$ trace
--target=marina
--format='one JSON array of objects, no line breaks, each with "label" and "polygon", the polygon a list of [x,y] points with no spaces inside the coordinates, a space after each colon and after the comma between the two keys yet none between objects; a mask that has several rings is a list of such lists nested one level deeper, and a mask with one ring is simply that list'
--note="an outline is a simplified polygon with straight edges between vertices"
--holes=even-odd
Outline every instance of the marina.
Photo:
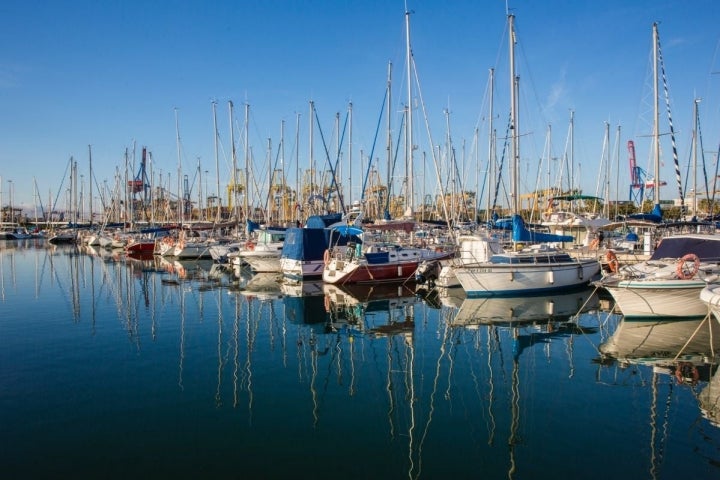
[{"label": "marina", "polygon": [[[717,4],[701,0],[703,14],[690,23],[682,6],[653,2],[568,5],[561,9],[534,4],[487,3],[396,5],[332,2],[300,6],[220,2],[216,5],[136,5],[89,6],[81,29],[58,7],[31,8],[13,0],[0,32],[12,46],[0,82],[6,103],[0,165],[0,469],[4,478],[301,478],[716,479],[720,477],[720,225],[716,195],[720,154],[703,147],[702,130],[717,132],[716,88],[709,77],[702,99],[695,84],[710,69],[696,67],[709,53]],[[42,112],[42,143],[36,138],[37,111]],[[568,124],[564,140],[553,139],[558,125]]]},{"label": "marina", "polygon": [[80,477],[285,478],[302,474],[318,478],[435,478],[447,476],[501,478],[717,478],[720,461],[720,393],[717,372],[720,326],[715,318],[639,322],[623,319],[608,296],[592,286],[578,292],[516,298],[465,298],[460,288],[431,292],[406,285],[338,286],[316,281],[287,284],[276,274],[255,274],[206,260],[178,261],[155,255],[133,258],[120,251],[103,251],[75,245],[53,245],[42,239],[0,241],[0,417],[3,426],[0,465],[7,478]]}]

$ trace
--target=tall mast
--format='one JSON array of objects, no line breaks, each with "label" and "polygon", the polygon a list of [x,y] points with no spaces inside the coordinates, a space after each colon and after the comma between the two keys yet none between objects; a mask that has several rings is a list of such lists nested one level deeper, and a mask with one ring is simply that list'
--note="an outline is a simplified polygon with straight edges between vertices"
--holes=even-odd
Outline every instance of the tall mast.
[{"label": "tall mast", "polygon": [[[391,108],[392,102],[391,92],[392,76],[392,62],[388,62],[387,81],[387,147],[386,145],[387,153],[387,166],[386,189],[386,197],[389,196],[390,192],[392,164],[392,158],[393,154],[392,149],[392,135],[391,124],[392,112]],[[383,214],[383,218],[389,218],[389,213],[386,208]],[[383,202],[387,205],[387,198],[383,198]],[[368,159],[371,166],[373,158]],[[361,192],[361,195],[364,196],[365,192]],[[368,171],[372,170],[368,167]]]},{"label": "tall mast", "polygon": [[88,145],[89,157],[89,212],[90,218],[89,222],[91,228],[93,223],[93,205],[92,201],[93,193],[93,181],[92,160],[91,145]]},{"label": "tall mast", "polygon": [[570,192],[572,195],[575,185],[574,159],[574,110],[570,110],[570,173],[569,171],[570,176]]},{"label": "tall mast", "polygon": [[348,148],[348,163],[347,161],[349,175],[348,178],[348,186],[349,200],[351,206],[353,201],[352,166],[352,118],[353,120],[352,114],[353,108],[352,102],[350,102],[348,107],[349,125]]},{"label": "tall mast", "polygon": [[292,206],[296,213],[296,220],[299,224],[300,218],[300,206],[302,199],[300,188],[300,179],[299,156],[299,142],[300,120],[300,113],[296,113],[296,118],[295,146],[296,181],[295,196],[295,205]]},{"label": "tall mast", "polygon": [[216,171],[216,194],[217,210],[216,215],[215,222],[219,222],[221,217],[221,210],[219,168],[218,143],[218,136],[217,121],[216,108],[217,102],[212,100],[213,123],[214,131],[214,152]]},{"label": "tall mast", "polygon": [[181,162],[180,139],[178,117],[177,107],[174,110],[175,115],[176,137],[176,143],[178,162],[178,175],[177,184],[178,206],[178,221],[182,224],[184,217],[184,195],[182,191],[182,167]]},{"label": "tall mast", "polygon": [[237,199],[238,182],[237,173],[237,155],[234,137],[233,112],[234,106],[232,101],[228,101],[229,111],[229,120],[230,132],[231,150],[232,172],[232,202],[236,226],[236,231],[239,223],[239,205]]},{"label": "tall mast", "polygon": [[657,21],[653,25],[653,63],[654,77],[653,81],[654,91],[654,125],[653,129],[654,157],[654,181],[653,196],[655,211],[660,212],[660,149],[659,120],[659,88],[658,57],[658,48],[659,42]]},{"label": "tall mast", "polygon": [[274,167],[272,159],[272,141],[270,137],[268,137],[267,142],[267,160],[266,160],[268,168],[268,188],[266,206],[263,213],[265,219],[269,224],[272,219],[272,213],[274,204],[270,204],[273,200],[273,187]]},{"label": "tall mast", "polygon": [[519,137],[517,113],[517,90],[518,82],[515,71],[515,47],[514,14],[508,14],[509,28],[510,80],[510,101],[511,105],[510,122],[512,171],[511,180],[511,191],[512,207],[513,213],[519,213],[520,209],[518,182],[519,154]]},{"label": "tall mast", "polygon": [[406,216],[414,217],[414,191],[413,186],[414,182],[413,175],[413,151],[414,147],[413,138],[412,105],[412,55],[410,41],[410,24],[409,20],[411,12],[406,10],[405,16],[406,18],[406,38],[407,98],[408,104],[406,146],[406,166],[408,189],[407,187],[406,210]]},{"label": "tall mast", "polygon": [[285,156],[284,136],[285,124],[285,120],[281,120],[280,137],[280,165],[281,183],[280,181],[281,189],[281,201],[280,205],[282,205],[282,219],[283,225],[287,220],[287,206],[288,204],[286,200],[287,191],[284,156]]},{"label": "tall mast", "polygon": [[609,122],[605,122],[605,136],[606,150],[607,152],[605,156],[606,161],[605,168],[605,180],[606,186],[604,194],[605,198],[603,209],[603,216],[608,219],[610,214],[609,209],[609,205],[608,201],[610,197],[610,137]]},{"label": "tall mast", "polygon": [[313,135],[314,131],[313,127],[314,111],[314,101],[310,101],[309,124],[309,150],[310,172],[310,184],[309,195],[308,199],[315,194],[315,174],[316,176],[315,167],[313,145]]},{"label": "tall mast", "polygon": [[490,93],[489,110],[488,144],[488,156],[487,193],[486,216],[486,222],[490,222],[490,210],[494,207],[491,203],[491,182],[494,182],[495,151],[494,140],[494,91],[495,75],[494,68],[490,68],[489,73],[489,89]]},{"label": "tall mast", "polygon": [[250,219],[249,204],[249,197],[250,193],[249,186],[250,185],[249,178],[250,161],[249,146],[249,111],[250,105],[246,101],[245,108],[245,114],[244,137],[245,142],[244,144],[245,166],[245,184],[243,202],[243,207],[246,223]]},{"label": "tall mast", "polygon": [[[342,171],[340,159],[341,148],[340,141],[340,116],[339,112],[336,112],[335,122],[336,138],[336,162],[334,166],[330,163],[330,168],[332,176],[330,185],[335,187],[338,195],[336,201],[338,206],[342,205],[341,196],[342,194],[340,190],[341,185]],[[329,197],[333,194],[331,188],[327,196]]]},{"label": "tall mast", "polygon": [[[619,125],[617,126],[616,141],[615,140],[616,148],[616,172],[615,203],[615,216],[619,215],[619,185],[620,171],[620,150],[621,130],[621,126]],[[608,197],[608,199],[606,199],[606,203],[610,202]]]},{"label": "tall mast", "polygon": [[694,192],[693,199],[693,215],[696,216],[697,214],[698,203],[697,198],[698,194],[697,185],[697,171],[698,149],[699,113],[699,107],[700,99],[698,98],[694,100],[694,117],[693,140],[692,142],[693,146],[693,192]]}]

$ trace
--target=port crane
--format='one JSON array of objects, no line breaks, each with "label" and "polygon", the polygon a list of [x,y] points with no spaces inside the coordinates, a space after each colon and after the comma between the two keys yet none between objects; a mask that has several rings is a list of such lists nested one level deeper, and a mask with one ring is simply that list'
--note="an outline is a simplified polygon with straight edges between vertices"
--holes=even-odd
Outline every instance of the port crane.
[{"label": "port crane", "polygon": [[[629,200],[639,206],[641,206],[644,199],[646,189],[652,191],[656,186],[655,178],[648,178],[647,172],[639,166],[637,164],[636,159],[634,142],[630,139],[627,144],[630,170]],[[664,186],[667,182],[660,181],[658,186]]]}]

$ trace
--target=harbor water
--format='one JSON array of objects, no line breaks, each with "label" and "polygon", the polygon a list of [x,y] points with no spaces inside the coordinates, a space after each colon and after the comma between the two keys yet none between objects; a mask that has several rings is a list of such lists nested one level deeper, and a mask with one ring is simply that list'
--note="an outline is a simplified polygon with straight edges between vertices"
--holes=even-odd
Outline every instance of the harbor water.
[{"label": "harbor water", "polygon": [[720,479],[720,375],[717,371],[720,325],[714,318],[669,322],[625,322],[600,292],[591,289],[545,297],[466,299],[458,292],[423,292],[409,286],[338,288],[316,283],[286,284],[242,270],[231,271],[209,262],[180,262],[153,257],[139,258],[73,246],[52,246],[40,239],[0,242],[0,470],[3,478],[321,478],[702,479]]}]

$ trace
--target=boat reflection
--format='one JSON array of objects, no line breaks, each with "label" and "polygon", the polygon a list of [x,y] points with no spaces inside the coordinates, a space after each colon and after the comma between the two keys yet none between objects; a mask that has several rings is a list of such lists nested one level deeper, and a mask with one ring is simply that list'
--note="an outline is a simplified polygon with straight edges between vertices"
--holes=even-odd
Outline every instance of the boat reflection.
[{"label": "boat reflection", "polygon": [[273,273],[257,273],[250,278],[245,285],[244,290],[242,290],[242,294],[250,297],[258,297],[262,299],[281,298],[283,295],[279,281],[281,277]]},{"label": "boat reflection", "polygon": [[717,369],[705,387],[700,392],[698,396],[699,403],[702,414],[709,422],[714,427],[720,428],[720,374]]},{"label": "boat reflection", "polygon": [[332,331],[347,330],[368,333],[378,336],[409,332],[413,331],[415,324],[414,306],[421,302],[420,298],[416,296],[414,290],[404,285],[380,285],[376,286],[354,285],[342,286],[324,284],[324,305],[329,317],[328,329]]},{"label": "boat reflection", "polygon": [[[548,296],[501,297],[481,298],[464,298],[455,315],[450,321],[452,326],[503,325],[510,325],[535,322],[568,322],[581,313],[587,312],[598,308],[599,300],[596,291],[591,288],[578,291]],[[448,302],[458,302],[457,297],[446,297]]]},{"label": "boat reflection", "polygon": [[[650,427],[648,441],[649,460],[647,466],[650,478],[659,478],[665,454],[670,448],[667,432],[673,429],[676,419],[688,416],[699,439],[696,449],[703,449],[707,435],[702,430],[703,422],[698,421],[697,408],[688,408],[697,401],[703,416],[708,419],[711,425],[718,426],[718,382],[714,378],[720,356],[720,326],[710,315],[703,319],[676,319],[669,321],[639,320],[621,320],[612,336],[598,347],[600,353],[598,379],[601,383],[618,387],[641,387],[640,393],[646,392],[649,396],[648,423]],[[707,381],[710,381],[699,395],[697,391]]]},{"label": "boat reflection", "polygon": [[690,319],[666,321],[636,321],[624,319],[619,323],[612,336],[598,347],[606,365],[614,360],[624,369],[632,365],[644,365],[652,367],[655,372],[673,374],[680,383],[696,384],[700,380],[708,381],[710,374],[710,367],[716,362],[714,357],[720,350],[720,325],[710,317],[703,319]]}]

